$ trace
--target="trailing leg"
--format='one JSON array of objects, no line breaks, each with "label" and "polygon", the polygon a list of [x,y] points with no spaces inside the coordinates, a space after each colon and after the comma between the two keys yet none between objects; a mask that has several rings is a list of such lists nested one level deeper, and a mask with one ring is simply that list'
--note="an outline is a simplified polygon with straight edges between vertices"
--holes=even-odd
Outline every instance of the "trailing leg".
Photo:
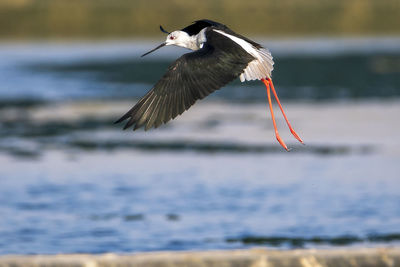
[{"label": "trailing leg", "polygon": [[272,80],[269,78],[268,77],[264,83],[268,82],[271,87],[271,89],[277,102],[282,113],[289,128],[292,134],[297,140],[303,144],[304,144],[303,140],[302,140],[292,127],[283,109],[282,105],[281,105],[278,97],[273,84]]},{"label": "trailing leg", "polygon": [[267,92],[267,94],[269,105],[270,110],[272,119],[275,132],[277,141],[281,144],[281,146],[285,148],[288,152],[289,150],[288,148],[280,136],[278,132],[274,115],[271,98],[270,91],[270,85],[268,81],[264,79],[260,80],[265,84]]}]

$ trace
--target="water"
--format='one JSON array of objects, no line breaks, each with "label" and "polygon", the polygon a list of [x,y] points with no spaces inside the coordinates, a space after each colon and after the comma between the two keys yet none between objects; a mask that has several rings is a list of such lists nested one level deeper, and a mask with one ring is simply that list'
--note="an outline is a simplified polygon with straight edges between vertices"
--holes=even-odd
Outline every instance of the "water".
[{"label": "water", "polygon": [[277,110],[279,131],[293,151],[286,153],[275,140],[265,100],[265,91],[259,82],[242,84],[235,82],[198,103],[176,120],[155,130],[144,132],[123,131],[111,123],[133,105],[137,98],[147,91],[181,50],[167,48],[148,58],[142,59],[137,56],[154,45],[143,42],[87,44],[4,44],[0,46],[0,189],[0,254],[137,252],[159,250],[190,250],[244,248],[259,246],[278,249],[343,246],[367,246],[398,245],[400,240],[400,209],[399,178],[400,142],[398,138],[400,107],[400,40],[393,38],[373,39],[290,41],[267,41],[276,58],[275,84],[291,122],[307,144],[303,147],[291,136]]}]

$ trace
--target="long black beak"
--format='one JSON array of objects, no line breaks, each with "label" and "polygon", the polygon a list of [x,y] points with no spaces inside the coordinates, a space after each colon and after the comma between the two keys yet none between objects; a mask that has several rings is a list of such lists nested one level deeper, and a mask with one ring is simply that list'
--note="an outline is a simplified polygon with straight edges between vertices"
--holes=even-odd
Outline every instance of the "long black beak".
[{"label": "long black beak", "polygon": [[164,43],[161,44],[155,48],[146,53],[140,56],[143,57],[149,54],[162,47],[166,45],[165,41]]}]

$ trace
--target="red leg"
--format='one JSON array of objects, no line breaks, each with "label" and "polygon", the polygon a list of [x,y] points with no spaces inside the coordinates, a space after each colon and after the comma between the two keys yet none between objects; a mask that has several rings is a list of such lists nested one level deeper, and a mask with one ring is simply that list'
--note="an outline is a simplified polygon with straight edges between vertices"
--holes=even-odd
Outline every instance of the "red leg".
[{"label": "red leg", "polygon": [[275,90],[272,80],[269,78],[265,81],[271,85],[271,89],[277,102],[282,113],[289,128],[292,134],[297,140],[303,144],[304,144],[302,140],[294,130],[289,122],[281,104],[280,103],[279,99]]},{"label": "red leg", "polygon": [[274,115],[271,98],[270,91],[270,84],[268,81],[268,80],[263,79],[261,80],[266,86],[268,99],[269,105],[270,110],[272,119],[275,132],[277,141],[281,144],[281,146],[285,148],[288,152],[289,150],[288,148],[282,139],[281,138],[278,132]]}]

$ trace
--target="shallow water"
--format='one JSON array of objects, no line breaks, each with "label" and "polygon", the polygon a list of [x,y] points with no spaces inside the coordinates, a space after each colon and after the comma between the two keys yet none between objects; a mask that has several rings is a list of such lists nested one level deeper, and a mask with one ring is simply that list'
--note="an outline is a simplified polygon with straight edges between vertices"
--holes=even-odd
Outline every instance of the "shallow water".
[{"label": "shallow water", "polygon": [[[0,253],[86,253],[239,248],[258,246],[283,249],[300,247],[371,246],[400,244],[400,204],[399,183],[400,142],[398,138],[400,107],[399,54],[392,48],[399,46],[399,39],[384,42],[375,40],[340,40],[323,40],[306,43],[271,41],[271,50],[276,56],[275,84],[291,122],[307,144],[303,147],[291,136],[277,111],[279,132],[293,151],[286,153],[275,140],[265,101],[265,89],[258,83],[241,84],[236,82],[197,104],[177,119],[155,130],[144,132],[123,131],[111,123],[133,105],[137,98],[150,88],[179,50],[168,50],[145,60],[136,57],[154,44],[59,44],[3,45],[0,52],[3,59],[0,66]],[[304,48],[315,45],[314,52]]]}]

